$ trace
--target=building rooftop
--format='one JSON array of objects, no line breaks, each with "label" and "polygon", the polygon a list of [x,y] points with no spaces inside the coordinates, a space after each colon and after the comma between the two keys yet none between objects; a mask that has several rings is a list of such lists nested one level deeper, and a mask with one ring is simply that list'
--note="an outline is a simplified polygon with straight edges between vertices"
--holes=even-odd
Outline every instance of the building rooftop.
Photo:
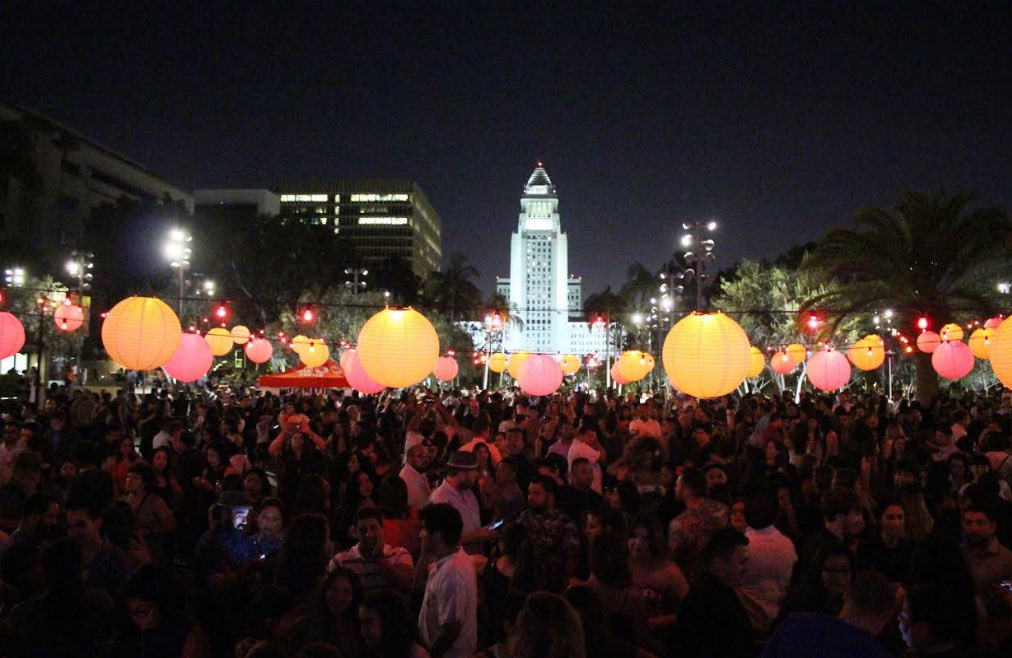
[{"label": "building rooftop", "polygon": [[532,173],[524,189],[525,195],[531,194],[546,195],[544,194],[554,195],[556,191],[555,187],[552,183],[542,163],[539,161],[536,167]]}]

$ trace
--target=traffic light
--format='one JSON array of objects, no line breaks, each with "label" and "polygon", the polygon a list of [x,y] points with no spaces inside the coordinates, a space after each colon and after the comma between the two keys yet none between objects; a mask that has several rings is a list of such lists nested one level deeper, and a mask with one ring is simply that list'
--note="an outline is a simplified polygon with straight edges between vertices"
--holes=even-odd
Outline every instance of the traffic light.
[{"label": "traffic light", "polygon": [[300,309],[298,317],[300,323],[306,325],[310,325],[315,323],[318,318],[314,309],[311,305],[306,305]]},{"label": "traffic light", "polygon": [[917,324],[918,329],[922,331],[926,331],[929,325],[928,318],[923,316],[918,319]]}]

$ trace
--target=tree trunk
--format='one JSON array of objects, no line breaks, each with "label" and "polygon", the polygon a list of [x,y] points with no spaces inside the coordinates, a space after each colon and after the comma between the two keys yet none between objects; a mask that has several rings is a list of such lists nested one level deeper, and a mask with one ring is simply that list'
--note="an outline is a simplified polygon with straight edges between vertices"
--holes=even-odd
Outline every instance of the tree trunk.
[{"label": "tree trunk", "polygon": [[926,406],[931,405],[938,393],[938,376],[931,363],[931,354],[918,351],[915,356],[916,382],[915,395],[917,400]]}]

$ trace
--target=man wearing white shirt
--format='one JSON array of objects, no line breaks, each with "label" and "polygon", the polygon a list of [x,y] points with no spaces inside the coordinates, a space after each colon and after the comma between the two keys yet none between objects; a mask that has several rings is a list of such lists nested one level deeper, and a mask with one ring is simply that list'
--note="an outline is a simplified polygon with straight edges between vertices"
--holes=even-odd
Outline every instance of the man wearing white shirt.
[{"label": "man wearing white shirt", "polygon": [[747,573],[737,589],[737,593],[745,608],[754,631],[761,638],[769,634],[774,620],[778,618],[784,603],[793,568],[797,560],[796,550],[791,540],[774,527],[776,511],[776,500],[770,493],[757,493],[747,497],[745,504],[745,519],[748,526],[745,534],[749,541],[749,563]]},{"label": "man wearing white shirt", "polygon": [[589,417],[585,416],[570,448],[567,457],[568,467],[572,469],[573,462],[577,459],[582,458],[587,459],[591,465],[595,477],[591,488],[596,492],[603,495],[603,479],[601,467],[599,461],[604,454],[598,438],[596,421]]},{"label": "man wearing white shirt", "polygon": [[483,529],[481,525],[479,504],[473,490],[477,480],[477,457],[472,453],[458,450],[452,453],[447,463],[447,474],[443,483],[432,492],[429,498],[429,504],[446,503],[455,508],[461,515],[463,526],[461,543],[467,552],[472,554],[480,552],[482,541],[494,537],[494,533]]},{"label": "man wearing white shirt", "polygon": [[648,404],[640,404],[638,410],[638,417],[632,421],[629,426],[629,431],[632,438],[643,437],[661,438],[661,427],[659,423],[653,416],[654,409]]},{"label": "man wearing white shirt", "polygon": [[408,504],[418,510],[428,504],[431,493],[431,489],[424,472],[428,464],[427,448],[421,444],[416,444],[409,448],[406,455],[406,462],[399,474],[400,478],[407,484],[408,498]]}]

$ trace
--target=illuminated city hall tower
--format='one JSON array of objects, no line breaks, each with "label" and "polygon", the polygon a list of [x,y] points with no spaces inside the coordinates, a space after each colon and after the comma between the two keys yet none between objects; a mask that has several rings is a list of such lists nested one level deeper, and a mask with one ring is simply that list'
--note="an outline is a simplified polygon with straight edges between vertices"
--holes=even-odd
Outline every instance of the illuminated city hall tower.
[{"label": "illuminated city hall tower", "polygon": [[520,200],[521,208],[517,229],[511,236],[510,277],[497,279],[497,289],[510,303],[523,327],[509,326],[505,338],[505,349],[509,352],[520,350],[553,354],[578,353],[584,348],[573,344],[574,337],[583,342],[575,329],[587,333],[586,324],[579,322],[582,303],[581,279],[568,275],[568,237],[561,228],[556,189],[542,164],[538,162],[527,182]]}]

